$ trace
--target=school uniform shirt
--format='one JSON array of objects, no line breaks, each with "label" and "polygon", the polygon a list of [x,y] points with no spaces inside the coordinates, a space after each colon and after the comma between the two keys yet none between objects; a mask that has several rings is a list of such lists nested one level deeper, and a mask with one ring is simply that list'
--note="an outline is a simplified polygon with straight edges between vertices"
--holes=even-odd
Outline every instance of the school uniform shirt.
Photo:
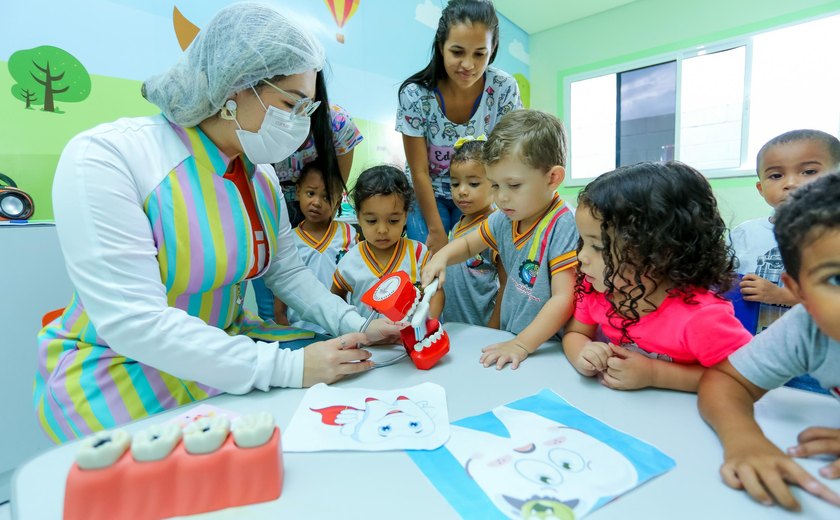
[{"label": "school uniform shirt", "polygon": [[[579,237],[572,212],[559,196],[555,194],[550,206],[529,229],[519,229],[519,221],[513,221],[500,212],[493,213],[479,227],[481,238],[494,251],[498,253],[508,276],[502,300],[500,329],[518,334],[528,326],[551,296],[551,277],[560,272],[577,266],[576,248]],[[558,332],[556,337],[561,337],[562,333]]]},{"label": "school uniform shirt", "polygon": [[361,297],[384,276],[399,271],[406,271],[413,285],[420,282],[420,272],[427,262],[430,255],[428,250],[424,244],[407,238],[402,238],[395,246],[391,257],[386,264],[380,264],[367,242],[363,241],[349,251],[339,262],[333,277],[333,283],[348,293],[347,299],[350,304],[355,306],[360,315],[367,317],[373,313],[372,309],[365,304],[361,302]]},{"label": "school uniform shirt", "polygon": [[738,372],[758,387],[769,390],[779,387],[794,377],[809,374],[835,397],[840,399],[840,342],[828,336],[821,331],[803,306],[799,303],[762,333],[755,336],[748,344],[731,355],[728,360]]},{"label": "school uniform shirt", "polygon": [[[295,185],[300,176],[301,171],[305,165],[317,160],[317,152],[314,137],[310,134],[306,142],[288,158],[274,164],[275,172],[287,200],[297,200]],[[330,111],[333,139],[336,155],[340,156],[348,154],[363,140],[363,136],[347,111],[339,105],[331,104]]]},{"label": "school uniform shirt", "polygon": [[[779,286],[784,286],[781,277],[784,267],[778,245],[774,233],[774,226],[767,217],[763,217],[746,221],[734,228],[730,234],[731,244],[735,253],[736,261],[736,272],[742,275],[747,274],[756,274]],[[787,312],[789,307],[785,306],[760,303],[757,332],[761,332]]]},{"label": "school uniform shirt", "polygon": [[246,279],[262,275],[268,286],[309,321],[321,323],[334,333],[359,330],[364,321],[351,307],[329,293],[299,259],[275,175],[268,169],[238,158],[248,196],[225,176],[230,161],[199,128],[182,128],[159,116],[117,120],[75,136],[63,151],[56,172],[53,193],[58,236],[75,294],[62,315],[40,331],[34,399],[39,421],[53,441],[61,442],[222,392],[244,394],[254,388],[265,390],[272,386],[302,386],[304,352],[280,348],[280,342],[311,338],[313,332],[267,324],[242,308]]},{"label": "school uniform shirt", "polygon": [[[445,303],[442,316],[444,322],[459,322],[482,326],[487,326],[495,306],[499,286],[498,273],[494,260],[497,254],[489,248],[464,262],[448,266],[446,270],[445,293]],[[493,211],[489,211],[480,215],[462,216],[458,223],[451,231],[449,237],[450,241],[476,231]]]},{"label": "school uniform shirt", "polygon": [[[293,235],[295,246],[304,264],[308,266],[325,287],[331,287],[332,279],[338,262],[356,243],[356,233],[352,226],[345,222],[332,221],[329,227],[321,239],[317,239],[307,232],[303,223],[294,229]],[[320,333],[326,332],[323,328],[316,324],[305,321],[293,308],[287,308],[287,318],[291,326],[305,329]]]},{"label": "school uniform shirt", "polygon": [[[396,119],[396,131],[410,137],[424,137],[426,142],[429,170],[435,197],[443,199],[451,199],[449,171],[451,155],[454,151],[454,145],[459,138],[471,136],[489,135],[501,117],[513,110],[522,108],[518,84],[513,77],[492,66],[486,69],[482,94],[476,102],[473,113],[464,124],[456,124],[449,120],[445,114],[445,107],[440,106],[434,91],[413,83],[406,86],[399,94],[399,103]],[[410,181],[412,175],[407,163],[405,171]]]},{"label": "school uniform shirt", "polygon": [[667,296],[656,310],[641,316],[640,320],[627,330],[632,343],[628,343],[621,335],[621,318],[617,316],[610,317],[611,305],[604,294],[590,289],[591,285],[584,281],[584,291],[578,293],[574,317],[581,323],[598,326],[610,342],[638,352],[654,359],[687,364],[698,363],[706,367],[714,365],[751,340],[752,336],[735,317],[732,303],[705,289],[693,289],[690,300],[694,303],[687,303],[682,295]]}]

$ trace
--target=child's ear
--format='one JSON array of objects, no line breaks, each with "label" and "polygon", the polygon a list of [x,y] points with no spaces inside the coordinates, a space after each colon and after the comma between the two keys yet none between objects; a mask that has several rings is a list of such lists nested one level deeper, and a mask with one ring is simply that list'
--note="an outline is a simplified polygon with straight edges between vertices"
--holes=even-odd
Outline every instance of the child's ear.
[{"label": "child's ear", "polygon": [[801,293],[801,287],[795,279],[786,272],[782,272],[781,277],[785,288],[791,291],[796,298],[802,302],[803,300]]},{"label": "child's ear", "polygon": [[760,195],[763,197],[763,189],[760,181],[757,181],[756,183],[756,187]]},{"label": "child's ear", "polygon": [[546,173],[549,177],[549,185],[553,191],[557,189],[565,178],[565,168],[560,165],[555,165]]}]

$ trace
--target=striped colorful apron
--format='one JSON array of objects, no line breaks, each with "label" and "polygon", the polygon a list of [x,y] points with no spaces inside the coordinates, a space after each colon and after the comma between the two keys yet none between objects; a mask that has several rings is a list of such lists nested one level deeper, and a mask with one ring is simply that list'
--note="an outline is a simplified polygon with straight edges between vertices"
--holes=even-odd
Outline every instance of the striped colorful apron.
[{"label": "striped colorful apron", "polygon": [[[200,129],[173,126],[173,130],[190,152],[190,156],[169,173],[146,199],[144,205],[158,252],[161,279],[167,290],[168,304],[232,335],[246,335],[258,340],[286,342],[313,338],[312,332],[265,323],[242,307],[249,268],[255,263],[253,231],[242,197],[233,182],[223,178],[229,161]],[[39,422],[52,440],[58,443],[214,395],[220,391],[193,381],[185,381],[115,353],[99,337],[78,296],[74,294],[63,314],[41,330],[38,336],[38,369],[34,384],[34,403]],[[267,242],[269,259],[276,249],[281,193],[264,172],[257,170],[243,156],[245,171],[250,174],[253,197]]]}]

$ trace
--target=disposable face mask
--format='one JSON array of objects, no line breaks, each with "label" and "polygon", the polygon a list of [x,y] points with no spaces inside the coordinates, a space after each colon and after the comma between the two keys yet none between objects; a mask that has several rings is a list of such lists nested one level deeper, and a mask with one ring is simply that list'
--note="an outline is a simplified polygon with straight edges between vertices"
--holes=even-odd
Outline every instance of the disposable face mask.
[{"label": "disposable face mask", "polygon": [[[295,116],[272,105],[266,109],[266,115],[257,133],[247,131],[239,128],[236,132],[245,154],[253,164],[273,164],[286,158],[296,151],[309,135],[310,121],[308,117]],[[265,107],[258,95],[257,97],[261,104]]]}]

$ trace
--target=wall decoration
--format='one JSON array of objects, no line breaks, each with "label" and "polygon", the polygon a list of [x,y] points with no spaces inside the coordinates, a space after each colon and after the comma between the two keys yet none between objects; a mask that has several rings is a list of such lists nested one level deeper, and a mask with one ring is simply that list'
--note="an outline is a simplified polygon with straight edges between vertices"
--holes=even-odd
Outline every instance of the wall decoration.
[{"label": "wall decoration", "polygon": [[13,95],[25,103],[24,109],[32,109],[32,105],[41,106],[45,112],[64,113],[55,102],[79,102],[85,100],[91,92],[91,77],[81,62],[68,52],[60,48],[48,45],[43,45],[35,48],[17,51],[9,57],[8,65],[9,73],[16,82],[11,89]]}]

